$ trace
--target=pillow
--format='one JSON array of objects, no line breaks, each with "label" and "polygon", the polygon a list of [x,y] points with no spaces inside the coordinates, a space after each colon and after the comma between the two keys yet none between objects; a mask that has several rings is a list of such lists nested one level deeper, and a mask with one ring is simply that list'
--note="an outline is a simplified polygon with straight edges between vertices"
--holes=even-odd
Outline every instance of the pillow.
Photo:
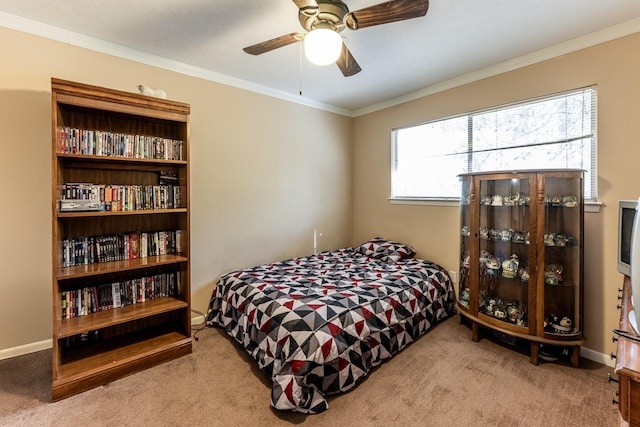
[{"label": "pillow", "polygon": [[356,247],[356,251],[364,255],[379,259],[386,262],[396,262],[402,259],[412,257],[414,256],[416,252],[411,246],[392,241],[389,241],[379,237],[376,237]]}]

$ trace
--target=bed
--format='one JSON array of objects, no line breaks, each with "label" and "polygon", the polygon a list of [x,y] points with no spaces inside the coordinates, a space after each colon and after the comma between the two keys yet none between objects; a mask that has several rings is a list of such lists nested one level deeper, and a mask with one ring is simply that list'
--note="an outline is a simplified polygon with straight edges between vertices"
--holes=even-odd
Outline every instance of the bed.
[{"label": "bed", "polygon": [[415,251],[410,246],[380,238],[374,238],[356,247],[323,252],[313,255],[234,271],[221,277],[214,288],[207,313],[207,325],[221,327],[247,351],[270,376],[272,381],[271,405],[278,410],[291,410],[304,413],[320,413],[329,407],[325,396],[350,390],[374,368],[400,351],[426,332],[433,325],[451,314],[454,296],[452,283],[445,269],[435,263],[415,258]]}]

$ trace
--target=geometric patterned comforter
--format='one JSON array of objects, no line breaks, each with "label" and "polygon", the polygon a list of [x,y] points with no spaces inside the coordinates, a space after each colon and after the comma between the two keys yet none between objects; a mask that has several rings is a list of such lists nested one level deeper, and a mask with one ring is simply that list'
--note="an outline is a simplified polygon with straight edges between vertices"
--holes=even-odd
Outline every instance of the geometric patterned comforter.
[{"label": "geometric patterned comforter", "polygon": [[270,375],[273,383],[271,405],[277,409],[316,414],[327,409],[326,395],[349,390],[373,368],[400,351],[426,332],[434,323],[449,316],[453,306],[453,287],[446,270],[437,264],[414,258],[386,261],[360,254],[350,247],[236,271],[222,276],[214,288],[207,315],[207,324],[223,327]]}]

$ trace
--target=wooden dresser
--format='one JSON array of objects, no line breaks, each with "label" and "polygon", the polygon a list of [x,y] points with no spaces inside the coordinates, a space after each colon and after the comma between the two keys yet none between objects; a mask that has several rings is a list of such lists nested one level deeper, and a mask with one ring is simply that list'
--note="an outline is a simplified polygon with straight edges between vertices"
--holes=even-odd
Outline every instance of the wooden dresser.
[{"label": "wooden dresser", "polygon": [[[618,398],[619,406],[619,417],[621,426],[640,426],[640,343],[629,339],[618,337],[615,372],[618,378],[619,394]],[[633,330],[628,319],[628,313],[632,310],[631,295],[631,285],[629,276],[625,276],[622,293],[621,310],[619,329],[629,331]]]}]

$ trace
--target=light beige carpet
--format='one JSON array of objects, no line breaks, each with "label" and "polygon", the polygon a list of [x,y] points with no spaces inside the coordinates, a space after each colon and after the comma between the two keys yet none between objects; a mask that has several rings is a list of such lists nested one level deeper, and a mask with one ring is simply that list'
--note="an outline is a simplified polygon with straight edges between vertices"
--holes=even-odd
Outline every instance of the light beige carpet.
[{"label": "light beige carpet", "polygon": [[611,369],[583,359],[579,370],[564,363],[547,363],[537,366],[530,364],[528,356],[485,339],[477,343],[471,341],[469,329],[456,316],[442,323],[388,362],[375,370],[352,391],[330,398],[327,412],[310,416],[272,410],[269,405],[270,391],[268,380],[252,360],[219,329],[206,329],[198,333],[192,354],[55,403],[50,403],[51,351],[44,351],[0,362],[0,426],[278,426],[283,425],[324,426],[338,425],[355,426],[557,426],[605,427],[617,425],[617,408],[611,403],[616,387],[605,378]]}]

